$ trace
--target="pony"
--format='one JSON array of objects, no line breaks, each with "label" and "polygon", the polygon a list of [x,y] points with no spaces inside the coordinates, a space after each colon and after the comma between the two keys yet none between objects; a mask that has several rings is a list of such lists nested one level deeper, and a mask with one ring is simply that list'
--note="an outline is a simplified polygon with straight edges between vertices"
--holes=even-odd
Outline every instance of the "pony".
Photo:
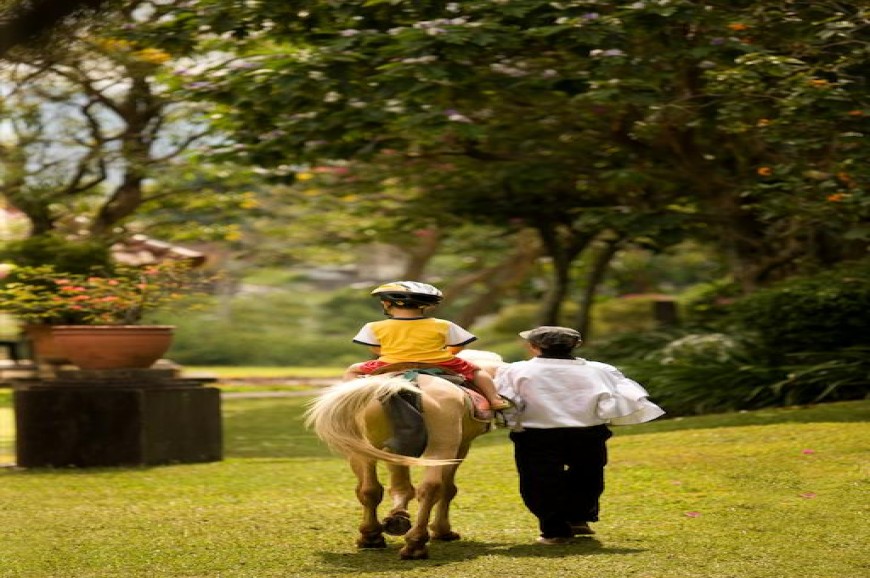
[{"label": "pony", "polygon": [[[467,455],[473,440],[491,429],[491,421],[475,417],[468,392],[450,381],[434,375],[418,374],[414,384],[397,371],[360,378],[326,387],[310,404],[306,412],[306,425],[333,450],[346,457],[357,480],[356,495],[363,509],[356,544],[358,548],[386,548],[385,534],[405,537],[399,556],[404,560],[416,560],[429,558],[429,540],[454,541],[462,537],[450,527],[450,505],[457,492],[455,477],[458,467]],[[394,430],[384,401],[410,393],[418,396],[425,429],[425,446],[419,456],[403,455],[390,450],[389,445]],[[383,462],[388,470],[391,507],[385,518],[379,522],[377,511],[384,497],[384,487],[378,477],[378,462]],[[482,352],[480,367],[492,373],[503,363],[496,353]],[[416,487],[412,483],[410,466],[423,466],[424,472]],[[409,505],[416,497],[417,503],[416,521],[412,523]],[[467,360],[474,361],[475,352],[462,352]]]}]

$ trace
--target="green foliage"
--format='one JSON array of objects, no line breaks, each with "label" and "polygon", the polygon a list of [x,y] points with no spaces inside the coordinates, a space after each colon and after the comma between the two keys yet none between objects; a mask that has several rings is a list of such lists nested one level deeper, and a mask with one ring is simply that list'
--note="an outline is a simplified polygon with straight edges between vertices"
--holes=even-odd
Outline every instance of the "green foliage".
[{"label": "green foliage", "polygon": [[167,357],[185,365],[271,366],[344,366],[367,358],[369,352],[351,342],[352,335],[358,330],[362,323],[345,332],[329,335],[323,332],[320,323],[331,316],[329,309],[320,305],[319,301],[296,291],[273,290],[264,293],[239,295],[231,299],[214,303],[210,310],[198,313],[192,312],[184,316],[164,319],[177,326],[175,339]]},{"label": "green foliage", "polygon": [[595,360],[603,361],[615,365],[635,362],[648,358],[661,350],[671,342],[685,335],[683,330],[675,328],[665,330],[618,333],[583,345],[578,352],[580,356]]},{"label": "green foliage", "polygon": [[828,352],[817,352],[797,353],[789,355],[783,369],[788,372],[787,377],[773,384],[769,387],[786,405],[804,403],[817,403],[823,401],[860,399],[868,397],[868,384],[870,384],[870,346],[856,346]]},{"label": "green foliage", "polygon": [[273,325],[267,327],[246,323],[242,320],[233,323],[199,319],[185,319],[178,322],[172,347],[166,356],[184,365],[273,366],[344,366],[365,359],[366,352],[351,343],[349,337],[331,337],[304,333],[296,329]]},{"label": "green foliage", "polygon": [[94,269],[85,274],[63,272],[50,265],[35,267],[14,267],[0,285],[0,309],[27,323],[111,325],[140,323],[144,316],[183,302],[189,307],[197,295],[205,296],[206,281],[185,262],[166,261],[160,264],[141,267],[114,265],[109,269]]},{"label": "green foliage", "polygon": [[795,352],[823,351],[870,343],[870,316],[866,315],[870,307],[870,259],[857,262],[850,262],[811,277],[796,278],[753,293],[734,303],[730,308],[730,316],[738,331],[756,335],[760,344],[775,359],[781,359],[782,355]]},{"label": "green foliage", "polygon": [[597,340],[601,338],[607,339],[611,336],[622,333],[634,333],[652,331],[658,326],[654,313],[654,303],[662,298],[657,295],[647,295],[639,294],[608,299],[595,303],[592,315],[592,339]]},{"label": "green foliage", "polygon": [[[329,297],[322,305],[323,316],[320,322],[320,330],[327,335],[342,336],[348,340],[359,331],[363,324],[383,318],[381,306],[377,299],[370,296],[368,291],[357,287],[350,287],[332,292]],[[361,348],[360,354],[364,353]]]},{"label": "green foliage", "polygon": [[687,322],[697,325],[714,325],[719,322],[727,315],[728,307],[735,299],[742,295],[739,285],[731,279],[717,279],[694,286],[683,292],[680,297],[681,313]]},{"label": "green foliage", "polygon": [[500,311],[496,318],[489,322],[486,327],[486,333],[494,336],[509,337],[514,337],[521,331],[527,330],[536,326],[535,318],[538,313],[538,304],[526,303],[507,306]]},{"label": "green foliage", "polygon": [[823,352],[791,354],[781,363],[771,363],[764,350],[754,342],[721,334],[691,334],[663,343],[654,337],[627,336],[608,348],[595,349],[598,357],[620,367],[630,376],[643,384],[651,392],[651,397],[672,415],[698,414],[847,400],[862,399],[867,395],[867,384],[870,380],[870,348],[863,346]]},{"label": "green foliage", "polygon": [[34,267],[50,265],[59,272],[81,274],[88,274],[95,268],[110,269],[110,251],[106,243],[94,240],[85,240],[69,241],[58,235],[38,235],[20,240],[6,241],[0,248],[0,261],[13,264],[19,267]]},{"label": "green foliage", "polygon": [[724,358],[697,359],[681,363],[664,364],[655,359],[625,362],[620,368],[628,375],[642,384],[650,393],[651,398],[671,415],[686,415],[712,413],[778,406],[783,405],[783,400],[770,386],[785,377],[785,372],[780,368],[768,366],[745,354],[735,354]]},{"label": "green foliage", "polygon": [[[238,61],[178,76],[179,88],[220,107],[215,119],[236,138],[225,154],[286,174],[299,165],[337,160],[378,165],[416,195],[419,205],[461,218],[471,215],[507,226],[513,219],[558,231],[562,241],[547,248],[555,259],[573,243],[563,232],[600,209],[607,227],[669,243],[685,232],[717,243],[740,263],[733,272],[749,285],[776,271],[785,275],[819,262],[842,259],[866,245],[868,211],[865,124],[864,14],[859,7],[840,3],[796,3],[783,0],[708,4],[687,1],[566,3],[534,0],[519,2],[303,2],[261,1],[253,5],[207,0],[193,4],[158,6],[154,26],[128,32],[130,38],[178,52],[213,49],[217,38],[226,38],[225,50],[239,50]],[[626,224],[658,220],[668,225],[648,234]],[[382,186],[371,186],[369,195],[381,197]],[[797,247],[797,257],[784,254],[783,247]]]}]

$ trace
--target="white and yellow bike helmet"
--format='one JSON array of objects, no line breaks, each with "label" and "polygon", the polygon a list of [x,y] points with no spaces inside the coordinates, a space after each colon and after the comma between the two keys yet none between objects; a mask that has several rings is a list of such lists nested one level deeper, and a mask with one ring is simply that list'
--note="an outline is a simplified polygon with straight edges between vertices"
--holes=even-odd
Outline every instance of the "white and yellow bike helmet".
[{"label": "white and yellow bike helmet", "polygon": [[381,285],[372,291],[371,295],[379,299],[401,307],[424,307],[437,305],[443,298],[442,292],[434,286],[424,283],[409,281],[396,281]]}]

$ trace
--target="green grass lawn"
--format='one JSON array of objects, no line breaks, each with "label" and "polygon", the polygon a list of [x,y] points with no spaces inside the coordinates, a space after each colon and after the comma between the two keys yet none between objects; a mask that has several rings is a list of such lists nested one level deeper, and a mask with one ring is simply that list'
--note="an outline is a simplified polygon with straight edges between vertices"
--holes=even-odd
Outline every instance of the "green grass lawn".
[{"label": "green grass lawn", "polygon": [[386,551],[357,551],[353,544],[360,511],[353,492],[355,481],[343,460],[331,454],[303,428],[300,417],[306,398],[224,399],[226,460],[217,463],[146,468],[35,470],[0,469],[0,575],[4,578],[127,577],[365,577],[514,578],[592,577],[679,578],[858,578],[870,575],[867,553],[867,489],[870,401],[669,420],[616,429],[597,535],[566,546],[538,546],[535,522],[519,501],[510,443],[502,429],[481,438],[460,470],[453,522],[463,541],[433,544],[430,560],[411,562],[398,560],[399,538],[392,538]]}]

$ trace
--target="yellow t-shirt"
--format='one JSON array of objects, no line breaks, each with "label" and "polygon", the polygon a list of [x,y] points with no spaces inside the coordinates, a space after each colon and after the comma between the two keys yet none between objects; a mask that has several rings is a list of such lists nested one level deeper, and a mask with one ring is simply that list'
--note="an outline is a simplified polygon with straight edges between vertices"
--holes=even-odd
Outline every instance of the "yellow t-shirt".
[{"label": "yellow t-shirt", "polygon": [[454,355],[447,350],[446,346],[463,346],[477,339],[473,334],[450,321],[436,318],[399,318],[367,323],[352,340],[356,343],[380,347],[379,360],[388,363],[413,362],[438,363],[453,359]]}]

